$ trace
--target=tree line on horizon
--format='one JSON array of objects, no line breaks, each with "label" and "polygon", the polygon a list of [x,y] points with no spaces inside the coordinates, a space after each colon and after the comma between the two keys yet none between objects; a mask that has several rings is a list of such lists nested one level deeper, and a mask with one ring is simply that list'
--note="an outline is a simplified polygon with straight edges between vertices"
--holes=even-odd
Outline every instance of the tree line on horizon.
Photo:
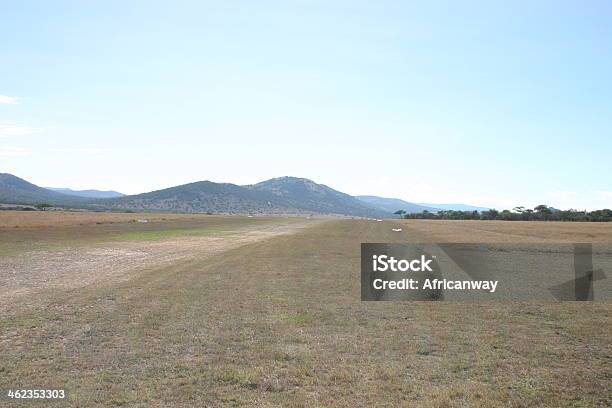
[{"label": "tree line on horizon", "polygon": [[417,213],[408,213],[403,210],[398,210],[394,214],[406,219],[431,219],[454,220],[492,220],[515,221],[573,221],[596,222],[607,222],[612,221],[612,209],[607,209],[588,211],[582,211],[573,209],[565,210],[560,210],[544,205],[539,205],[531,209],[521,206],[515,207],[511,210],[506,210],[500,211],[493,209],[482,211],[469,211],[443,210],[436,212],[431,212],[427,210]]}]

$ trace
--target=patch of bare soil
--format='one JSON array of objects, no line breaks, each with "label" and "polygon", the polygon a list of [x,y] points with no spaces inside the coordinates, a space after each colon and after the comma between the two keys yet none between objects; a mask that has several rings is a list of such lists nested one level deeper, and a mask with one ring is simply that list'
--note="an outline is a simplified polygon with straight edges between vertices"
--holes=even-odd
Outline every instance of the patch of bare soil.
[{"label": "patch of bare soil", "polygon": [[170,265],[178,260],[207,257],[224,251],[279,235],[292,233],[311,224],[306,222],[293,222],[288,224],[283,223],[245,227],[220,235],[176,238],[150,241],[136,241],[116,242],[84,247],[71,247],[59,250],[47,250],[31,251],[14,256],[0,257],[0,305],[12,302],[18,297],[23,302],[24,296],[34,294],[39,291],[56,288],[69,289],[107,281],[119,281],[128,279],[139,271],[151,268]]}]

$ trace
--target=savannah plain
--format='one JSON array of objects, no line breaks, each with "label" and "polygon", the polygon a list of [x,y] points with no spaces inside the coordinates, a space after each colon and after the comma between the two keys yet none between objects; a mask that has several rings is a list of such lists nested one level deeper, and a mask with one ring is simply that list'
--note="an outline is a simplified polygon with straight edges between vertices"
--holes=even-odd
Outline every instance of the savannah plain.
[{"label": "savannah plain", "polygon": [[[612,303],[604,302],[360,302],[360,243],[365,242],[449,242],[560,243],[589,242],[612,248],[612,223],[397,220],[376,221],[351,219],[61,212],[1,212],[0,224],[0,390],[26,388],[66,389],[68,401],[31,403],[42,406],[100,407],[117,406],[141,407],[248,406],[275,407],[413,407],[600,407],[612,405],[611,387],[612,347],[611,343]],[[14,402],[0,398],[0,406],[14,406]]]}]

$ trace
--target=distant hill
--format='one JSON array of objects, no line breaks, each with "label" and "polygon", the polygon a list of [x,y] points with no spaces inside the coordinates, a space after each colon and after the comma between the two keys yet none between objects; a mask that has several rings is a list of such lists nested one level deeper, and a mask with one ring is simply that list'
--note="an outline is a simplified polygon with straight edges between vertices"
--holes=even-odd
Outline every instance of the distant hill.
[{"label": "distant hill", "polygon": [[281,177],[272,179],[253,185],[245,187],[253,191],[271,194],[274,198],[270,200],[286,207],[323,214],[339,214],[364,217],[389,217],[389,212],[376,208],[349,195],[333,189],[325,185],[315,183],[305,178],[287,177]]},{"label": "distant hill", "polygon": [[67,188],[61,188],[45,187],[46,189],[57,192],[69,195],[74,196],[89,198],[112,198],[121,197],[125,195],[115,191],[104,191],[92,189],[86,190],[74,190]]},{"label": "distant hill", "polygon": [[444,210],[467,211],[487,211],[490,209],[485,207],[480,207],[463,204],[439,204],[423,203],[419,203],[419,205],[435,207]]},{"label": "distant hill", "polygon": [[372,207],[348,195],[305,179],[290,177],[282,177],[247,186],[207,181],[196,182],[147,193],[116,198],[96,200],[92,202],[96,207],[123,210],[146,210],[180,212],[245,213],[262,214],[328,214],[367,217],[388,217],[390,214]]},{"label": "distant hill", "polygon": [[389,198],[374,196],[369,196],[365,195],[363,196],[356,196],[354,197],[372,206],[389,213],[393,213],[399,210],[403,210],[409,213],[419,213],[425,211],[435,212],[439,211],[439,208],[412,203],[396,198]]},{"label": "distant hill", "polygon": [[30,204],[34,205],[43,203],[55,205],[70,206],[75,206],[84,204],[87,200],[81,197],[77,197],[53,191],[37,186],[11,174],[5,173],[0,173],[0,202],[4,203],[19,204]]},{"label": "distant hill", "polygon": [[104,210],[158,211],[196,213],[210,212],[215,213],[290,214],[319,214],[379,218],[390,218],[395,211],[403,210],[409,213],[416,213],[424,211],[436,212],[442,209],[450,209],[466,211],[484,211],[488,208],[471,206],[463,204],[415,204],[400,199],[371,196],[360,196],[354,197],[304,178],[288,177],[275,178],[252,185],[241,186],[233,184],[201,181],[136,195],[123,195],[114,191],[83,190],[79,191],[55,188],[50,189],[42,188],[10,174],[2,173],[0,177],[0,203],[33,205],[45,203],[58,206]]},{"label": "distant hill", "polygon": [[216,183],[209,181],[201,181],[136,195],[130,195],[117,198],[96,200],[94,205],[106,208],[129,210],[150,210],[180,212],[210,212],[237,213],[280,213],[284,211],[289,211],[289,208],[283,208],[270,202],[270,196],[237,185],[226,183]]}]

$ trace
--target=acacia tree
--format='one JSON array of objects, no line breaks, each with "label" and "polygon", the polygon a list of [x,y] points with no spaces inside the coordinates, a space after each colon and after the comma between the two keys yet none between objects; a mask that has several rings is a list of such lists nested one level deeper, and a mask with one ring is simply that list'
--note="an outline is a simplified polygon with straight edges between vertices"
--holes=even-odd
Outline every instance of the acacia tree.
[{"label": "acacia tree", "polygon": [[396,215],[398,215],[401,219],[406,213],[406,211],[404,210],[399,210],[393,213]]},{"label": "acacia tree", "polygon": [[537,206],[534,209],[535,212],[545,220],[548,220],[551,214],[552,214],[552,210],[546,205],[542,204]]}]

